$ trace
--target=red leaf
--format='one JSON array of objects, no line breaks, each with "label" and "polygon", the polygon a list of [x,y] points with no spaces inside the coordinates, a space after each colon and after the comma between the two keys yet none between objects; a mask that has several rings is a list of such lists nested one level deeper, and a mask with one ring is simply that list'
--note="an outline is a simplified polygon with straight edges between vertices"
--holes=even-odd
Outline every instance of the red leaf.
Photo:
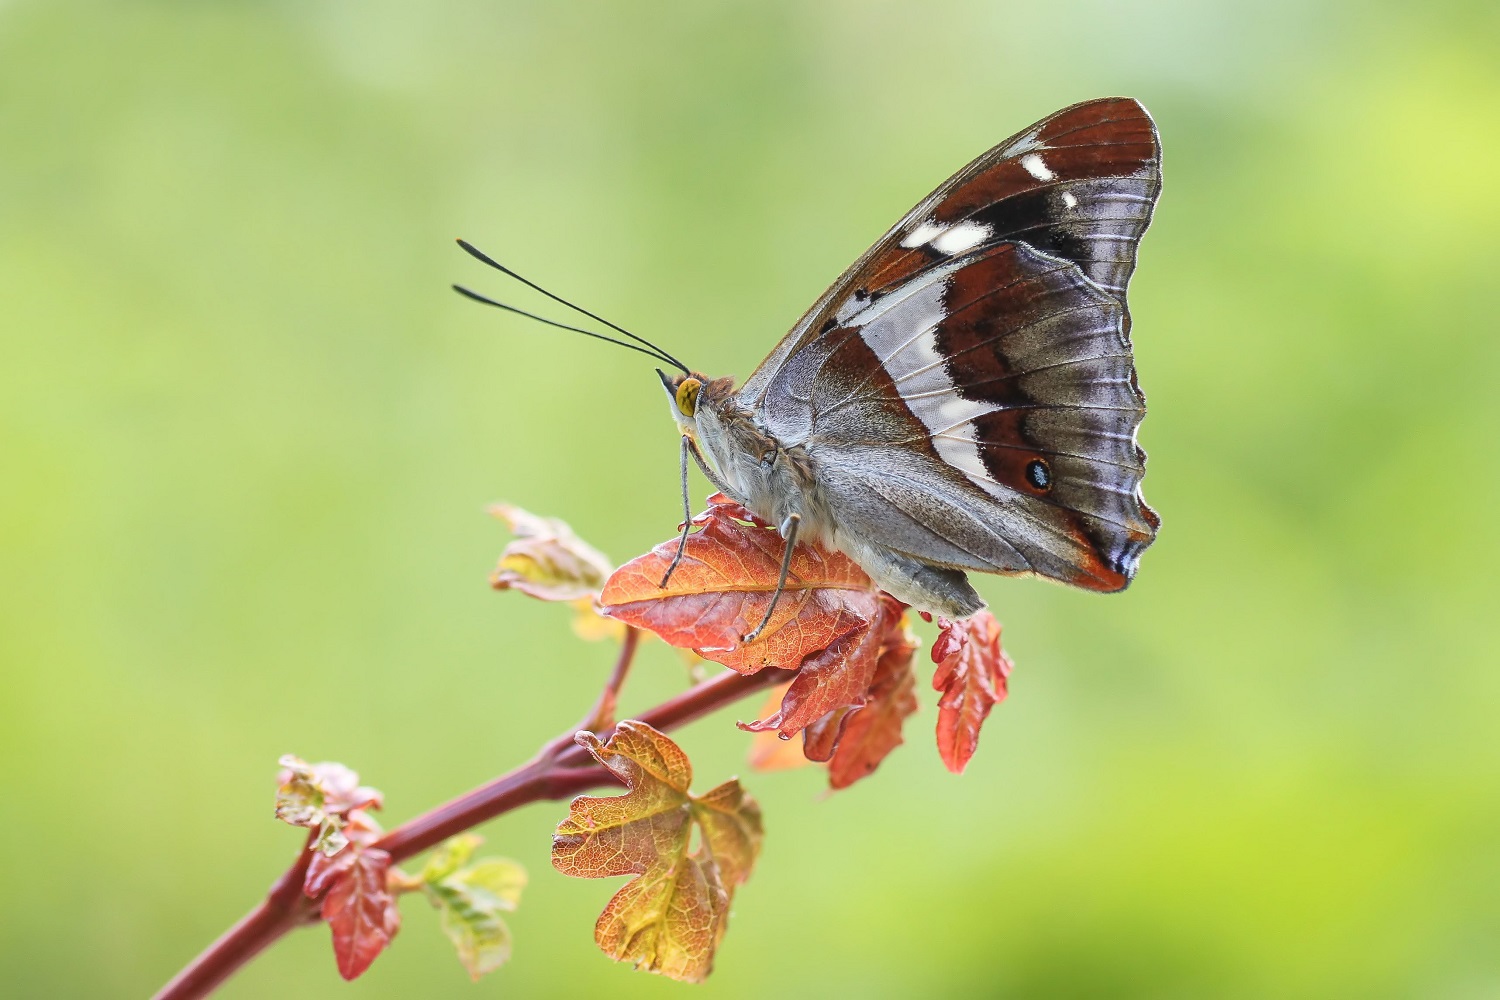
[{"label": "red leaf", "polygon": [[763,618],[775,588],[785,544],[779,534],[721,495],[713,496],[708,510],[692,519],[698,530],[688,536],[684,557],[665,589],[659,585],[679,545],[675,537],[621,567],[606,582],[601,598],[604,613],[632,625],[649,629],[674,646],[693,649],[700,655],[747,674],[767,667],[798,668],[809,658],[869,625],[878,611],[877,594],[866,574],[849,558],[811,544],[799,544],[792,559],[788,581],[770,622],[753,644],[740,641]]},{"label": "red leaf", "polygon": [[[866,622],[858,626],[854,632],[806,658],[783,699],[779,710],[764,720],[738,724],[741,729],[752,732],[776,730],[783,736],[792,736],[831,713],[852,706],[862,704],[872,680],[878,655],[880,630]],[[879,617],[878,603],[872,616]]]},{"label": "red leaf", "polygon": [[932,657],[937,666],[932,687],[940,692],[937,742],[941,757],[950,771],[961,774],[976,748],[981,727],[994,705],[1004,700],[1008,692],[1008,678],[1013,665],[1000,646],[1001,626],[988,611],[982,611],[968,619],[956,622],[940,621],[941,630],[932,647]]},{"label": "red leaf", "polygon": [[793,554],[787,582],[770,621],[755,642],[744,644],[740,638],[760,623],[775,590],[786,543],[779,534],[722,495],[713,496],[708,510],[692,520],[699,529],[688,537],[683,560],[664,589],[659,584],[676,551],[677,540],[668,541],[622,567],[607,581],[601,598],[606,615],[652,631],[668,642],[747,674],[770,666],[799,669],[778,710],[765,720],[742,726],[751,731],[775,730],[790,737],[831,712],[863,703],[872,679],[888,615],[879,592],[859,567],[845,556],[811,544],[799,544]]},{"label": "red leaf", "polygon": [[332,882],[350,867],[360,848],[367,847],[379,839],[383,831],[378,823],[364,809],[356,809],[348,814],[346,825],[341,829],[348,843],[333,855],[311,848],[313,852],[304,881],[304,893],[310,898],[318,898],[328,889]]},{"label": "red leaf", "polygon": [[806,727],[803,731],[803,745],[802,752],[806,761],[821,763],[828,763],[833,757],[841,739],[846,725],[852,713],[859,710],[845,706],[828,713]]},{"label": "red leaf", "polygon": [[315,899],[327,892],[332,883],[339,878],[349,869],[358,853],[358,849],[351,845],[347,845],[331,857],[315,850],[305,876],[303,890],[307,897]]},{"label": "red leaf", "polygon": [[[754,733],[748,755],[748,763],[753,771],[773,771],[802,767],[811,762],[803,753],[803,748],[793,739],[782,739],[774,730]],[[769,715],[776,711],[790,684],[782,684],[771,691],[759,715]],[[804,741],[814,730],[818,723],[804,731]]]},{"label": "red leaf", "polygon": [[829,766],[829,782],[833,789],[845,788],[872,773],[889,753],[902,743],[902,729],[905,721],[918,707],[912,665],[918,642],[907,627],[900,610],[894,610],[894,621],[888,629],[864,707],[852,711],[843,722]]},{"label": "red leaf", "polygon": [[352,857],[334,877],[322,903],[321,914],[329,925],[340,976],[350,981],[360,976],[386,947],[399,928],[400,916],[387,885],[387,876],[391,863],[390,854],[380,849],[357,847],[352,844],[343,851]]}]

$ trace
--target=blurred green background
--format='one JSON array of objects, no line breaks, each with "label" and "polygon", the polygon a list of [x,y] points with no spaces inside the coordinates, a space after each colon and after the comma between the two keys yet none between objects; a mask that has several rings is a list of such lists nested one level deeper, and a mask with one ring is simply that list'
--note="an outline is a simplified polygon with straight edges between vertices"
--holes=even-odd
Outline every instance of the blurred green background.
[{"label": "blurred green background", "polygon": [[[626,5],[325,0],[195,3],[0,2],[0,754],[0,993],[30,997],[145,995],[255,902],[301,839],[270,816],[277,755],[341,759],[385,791],[393,824],[508,768],[581,713],[614,653],[571,636],[565,611],[485,588],[505,533],[482,509],[499,497],[560,517],[620,561],[669,536],[675,523],[676,439],[647,361],[475,307],[446,290],[452,280],[535,304],[452,246],[459,234],[711,372],[745,374],[836,274],[936,182],[997,140],[1071,101],[1124,92],[1148,104],[1165,138],[1166,190],[1132,290],[1139,369],[1149,397],[1147,494],[1165,525],[1128,594],[1104,599],[1030,581],[982,581],[1019,666],[967,776],[948,776],[931,745],[931,699],[875,779],[828,799],[814,770],[748,776],[769,825],[762,867],[740,896],[714,978],[694,996],[1483,997],[1500,995],[1500,659],[1495,641],[1499,406],[1495,232],[1500,228],[1500,16],[1494,3],[637,3]],[[592,946],[591,923],[615,885],[562,879],[547,864],[554,803],[491,823],[488,844],[531,869],[511,966],[473,987],[419,897],[404,900],[406,929],[363,981],[341,986],[321,927],[284,940],[225,989],[228,997],[686,996],[689,989],[614,966]],[[745,706],[682,731],[704,787],[743,768]],[[658,644],[646,651],[626,709],[682,688],[683,666]]]}]

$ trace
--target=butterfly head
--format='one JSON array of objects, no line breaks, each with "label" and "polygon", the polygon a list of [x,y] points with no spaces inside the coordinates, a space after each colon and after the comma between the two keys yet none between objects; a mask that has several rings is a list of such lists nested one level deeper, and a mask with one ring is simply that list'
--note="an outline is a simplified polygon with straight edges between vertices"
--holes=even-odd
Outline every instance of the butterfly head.
[{"label": "butterfly head", "polygon": [[697,373],[669,374],[659,369],[657,373],[669,397],[669,404],[672,415],[681,433],[695,439],[699,437],[699,415],[705,407],[712,407],[724,388],[720,383],[730,384],[732,379],[711,380]]},{"label": "butterfly head", "polygon": [[715,486],[747,503],[762,501],[766,510],[773,509],[765,480],[771,472],[780,449],[776,440],[759,427],[752,413],[737,399],[734,377],[709,378],[698,373],[670,375],[658,370],[658,374],[668,395],[670,408],[680,434],[690,439],[700,459],[718,471]]}]

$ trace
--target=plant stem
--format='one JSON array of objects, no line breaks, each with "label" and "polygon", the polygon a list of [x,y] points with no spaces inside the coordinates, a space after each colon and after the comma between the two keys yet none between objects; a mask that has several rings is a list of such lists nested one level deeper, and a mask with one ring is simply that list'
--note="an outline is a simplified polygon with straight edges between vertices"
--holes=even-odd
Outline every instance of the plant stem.
[{"label": "plant stem", "polygon": [[[532,801],[564,798],[590,787],[615,781],[582,747],[575,745],[571,731],[550,742],[547,748],[557,747],[555,754],[545,752],[527,764],[390,831],[374,845],[389,852],[397,863],[473,826]],[[795,672],[768,668],[748,677],[728,670],[635,717],[661,731],[667,732],[764,688],[787,681]],[[601,733],[599,738],[607,740],[609,733]]]},{"label": "plant stem", "polygon": [[[565,798],[594,787],[613,783],[615,779],[573,740],[577,727],[548,742],[534,759],[472,791],[396,827],[373,845],[390,853],[394,862],[409,858],[454,835],[531,802]],[[187,1000],[205,996],[270,944],[295,927],[320,921],[318,903],[303,894],[302,888],[311,853],[304,847],[291,867],[278,878],[262,902],[185,967],[156,995],[156,1000]],[[661,731],[669,731],[761,690],[794,677],[794,671],[767,669],[750,676],[728,670],[635,717]],[[609,681],[582,725],[601,725],[614,716],[614,704],[634,657],[640,636],[634,628],[628,630]]]},{"label": "plant stem", "polygon": [[[579,730],[597,731],[614,723],[619,693],[629,672],[640,638],[640,630],[630,626],[626,626],[619,654],[610,675],[594,705],[575,728],[575,732]],[[572,733],[563,733],[547,744],[539,751],[538,758],[551,758],[574,743]]]},{"label": "plant stem", "polygon": [[293,865],[274,882],[265,899],[212,944],[190,964],[183,969],[158,993],[158,997],[205,997],[240,967],[289,930],[317,913],[316,906],[302,894],[302,887],[312,855],[312,846],[318,831],[313,828]]}]

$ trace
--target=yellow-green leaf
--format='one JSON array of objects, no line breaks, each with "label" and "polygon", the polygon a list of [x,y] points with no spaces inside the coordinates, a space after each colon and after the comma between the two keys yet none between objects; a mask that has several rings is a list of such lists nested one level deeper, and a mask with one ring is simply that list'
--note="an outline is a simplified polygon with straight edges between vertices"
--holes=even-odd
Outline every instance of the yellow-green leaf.
[{"label": "yellow-green leaf", "polygon": [[540,517],[513,505],[496,503],[489,512],[505,522],[516,538],[503,550],[498,566],[490,578],[494,589],[515,589],[541,600],[556,601],[576,601],[597,594],[613,568],[605,556],[581,540],[564,521]]},{"label": "yellow-green leaf", "polygon": [[[460,961],[474,980],[498,968],[509,959],[511,952],[510,932],[500,913],[516,910],[527,879],[525,871],[518,863],[493,857],[453,872],[424,885],[429,898],[441,911],[441,927],[456,947]],[[479,838],[453,838],[471,842],[453,847],[471,852]]]},{"label": "yellow-green leaf", "polygon": [[325,797],[321,784],[311,766],[294,755],[284,755],[278,762],[283,769],[275,801],[275,817],[294,826],[313,827],[323,824]]},{"label": "yellow-green leaf", "polygon": [[748,878],[759,852],[763,835],[762,819],[759,805],[744,790],[737,779],[731,779],[700,797],[695,797],[693,811],[702,831],[705,845],[722,874],[724,883],[731,891]]},{"label": "yellow-green leaf", "polygon": [[578,741],[630,788],[626,795],[609,797],[580,796],[573,801],[568,817],[559,825],[554,836],[552,855],[554,867],[565,875],[590,878],[644,873],[663,857],[678,857],[686,852],[691,814],[687,792],[691,779],[691,767],[685,754],[671,740],[642,722],[623,721],[607,746],[590,733],[579,734]]},{"label": "yellow-green leaf", "polygon": [[705,857],[679,857],[674,864],[660,864],[627,884],[608,902],[595,927],[596,944],[616,961],[630,961],[639,969],[686,982],[702,982],[711,971],[716,948],[723,935],[730,897],[715,863]]},{"label": "yellow-green leaf", "polygon": [[350,815],[367,808],[380,808],[381,796],[377,790],[359,785],[357,774],[346,766],[335,762],[308,763],[294,755],[285,755],[278,761],[282,767],[275,803],[275,816],[289,824],[318,830],[312,849],[330,857],[343,849],[349,841],[343,830]]},{"label": "yellow-green leaf", "polygon": [[[637,875],[612,898],[596,923],[596,942],[612,958],[682,981],[700,981],[710,972],[716,947],[723,934],[731,893],[747,878],[758,854],[762,833],[759,807],[733,779],[697,799],[688,792],[693,774],[687,757],[672,740],[642,722],[624,721],[606,745],[590,733],[580,733],[576,739],[628,786],[625,795],[610,797],[578,796],[554,837],[553,862],[558,871],[578,877]],[[693,822],[701,827],[703,847],[690,856],[688,850]]]},{"label": "yellow-green leaf", "polygon": [[466,864],[482,840],[481,836],[465,833],[450,838],[442,843],[435,851],[424,867],[421,876],[422,880],[428,882],[436,882],[456,872]]}]

